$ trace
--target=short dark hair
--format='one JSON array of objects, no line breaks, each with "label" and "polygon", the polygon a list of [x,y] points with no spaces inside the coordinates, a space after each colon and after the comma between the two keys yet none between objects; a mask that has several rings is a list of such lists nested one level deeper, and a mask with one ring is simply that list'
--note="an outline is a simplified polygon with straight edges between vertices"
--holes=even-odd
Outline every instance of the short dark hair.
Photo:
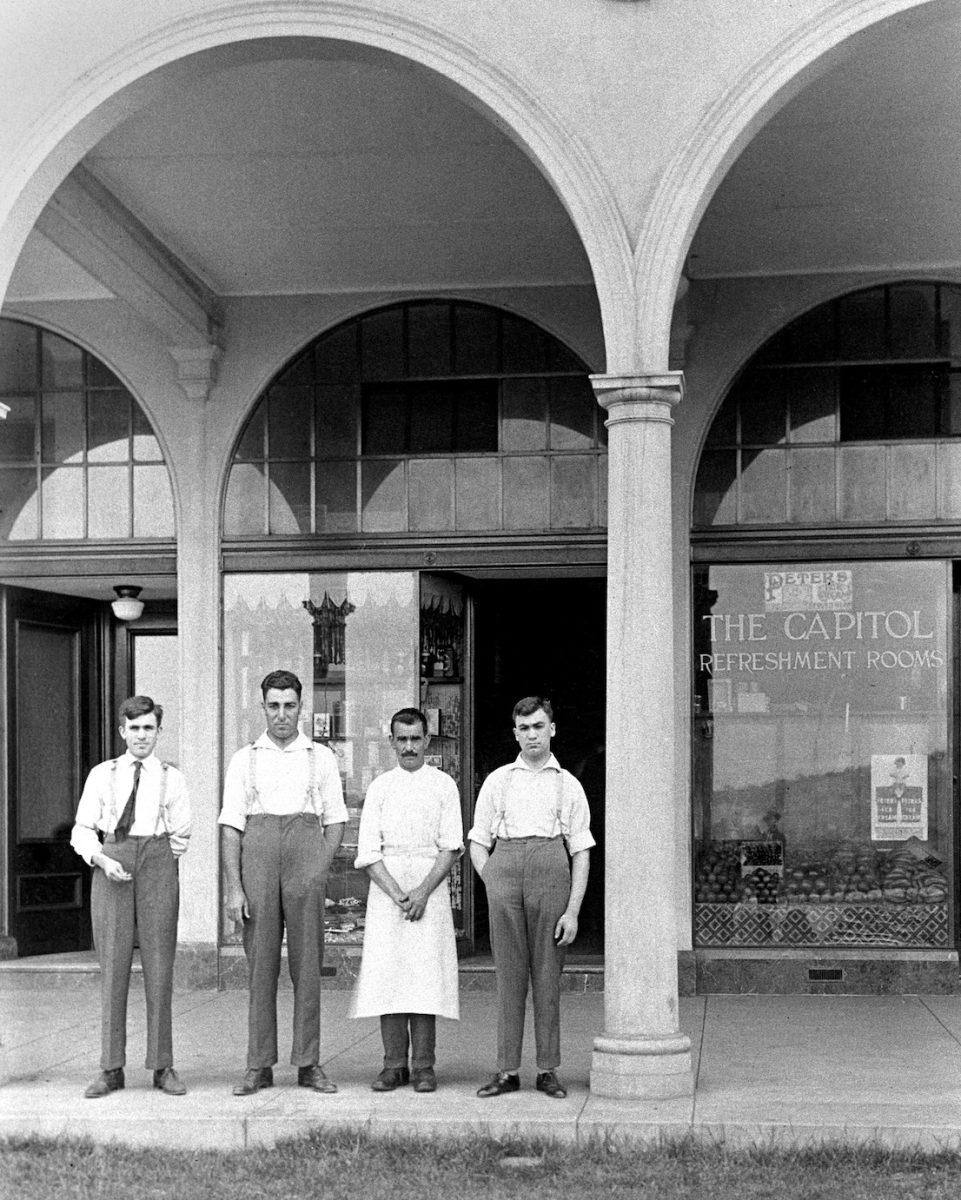
[{"label": "short dark hair", "polygon": [[269,689],[283,690],[293,689],[296,693],[299,700],[302,695],[302,684],[298,677],[290,671],[284,670],[275,670],[266,675],[261,683],[262,696],[265,701],[267,692]]},{"label": "short dark hair", "polygon": [[553,722],[554,718],[553,710],[549,699],[536,696],[527,696],[518,701],[514,706],[512,713],[512,720],[516,722],[517,716],[529,716],[539,710],[543,710],[549,721]]},{"label": "short dark hair", "polygon": [[391,717],[390,726],[390,731],[392,738],[394,735],[395,724],[410,725],[420,722],[423,732],[426,736],[428,727],[426,715],[419,709],[412,707],[407,707],[399,710]]},{"label": "short dark hair", "polygon": [[156,715],[158,728],[162,726],[163,712],[163,707],[155,702],[151,697],[143,695],[135,695],[124,699],[119,708],[119,716],[122,725],[128,720],[152,713]]}]

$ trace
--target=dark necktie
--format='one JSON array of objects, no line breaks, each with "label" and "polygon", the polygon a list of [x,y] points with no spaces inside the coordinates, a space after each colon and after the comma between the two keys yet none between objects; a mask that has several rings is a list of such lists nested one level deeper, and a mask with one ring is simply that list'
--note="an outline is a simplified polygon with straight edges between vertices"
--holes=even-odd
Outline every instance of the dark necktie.
[{"label": "dark necktie", "polygon": [[134,778],[131,792],[114,831],[116,841],[121,842],[126,839],[134,820],[136,800],[139,785],[142,762],[138,760],[134,765]]}]

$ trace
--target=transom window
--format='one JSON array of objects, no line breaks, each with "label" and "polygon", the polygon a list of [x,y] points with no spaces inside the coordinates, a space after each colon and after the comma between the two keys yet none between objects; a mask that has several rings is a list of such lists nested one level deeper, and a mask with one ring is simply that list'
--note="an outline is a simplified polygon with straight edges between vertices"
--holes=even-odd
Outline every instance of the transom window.
[{"label": "transom window", "polygon": [[961,288],[950,285],[907,283],[872,288],[836,299],[795,320],[764,346],[736,381],[711,427],[698,470],[694,512],[694,528],[747,525],[815,526],[961,520]]},{"label": "transom window", "polygon": [[606,431],[583,362],[556,339],[526,320],[487,306],[467,302],[425,301],[397,305],[359,317],[321,336],[281,372],[258,403],[238,443],[228,483],[224,520],[226,537],[279,535],[579,529],[602,529],[606,522]]},{"label": "transom window", "polygon": [[174,518],[171,487],[162,451],[145,414],[130,393],[102,362],[75,344],[49,331],[6,318],[0,321],[0,400],[10,411],[0,423],[0,541],[174,538]]}]

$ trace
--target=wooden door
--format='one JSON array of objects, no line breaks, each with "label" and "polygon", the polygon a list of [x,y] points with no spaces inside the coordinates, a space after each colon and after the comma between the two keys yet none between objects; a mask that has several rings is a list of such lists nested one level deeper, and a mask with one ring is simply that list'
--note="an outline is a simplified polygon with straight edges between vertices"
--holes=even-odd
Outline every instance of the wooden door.
[{"label": "wooden door", "polygon": [[19,957],[88,949],[92,945],[89,905],[90,871],[68,842],[85,775],[99,756],[100,713],[99,630],[102,621],[101,606],[76,598],[6,587],[3,591],[5,641],[4,674],[8,876],[8,933],[15,939]]}]

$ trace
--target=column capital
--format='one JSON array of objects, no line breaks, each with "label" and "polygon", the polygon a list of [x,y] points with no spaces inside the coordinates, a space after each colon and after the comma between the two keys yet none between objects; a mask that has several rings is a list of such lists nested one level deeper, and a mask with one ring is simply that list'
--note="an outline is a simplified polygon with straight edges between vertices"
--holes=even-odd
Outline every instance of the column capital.
[{"label": "column capital", "polygon": [[217,344],[204,344],[195,346],[177,346],[167,347],[177,366],[178,382],[189,400],[204,401],[208,399],[210,390],[216,381],[217,373],[217,365],[222,352]]},{"label": "column capital", "polygon": [[591,375],[590,379],[597,401],[609,414],[607,424],[625,421],[649,422],[654,421],[673,423],[671,412],[683,397],[684,377],[682,370],[632,375]]}]

